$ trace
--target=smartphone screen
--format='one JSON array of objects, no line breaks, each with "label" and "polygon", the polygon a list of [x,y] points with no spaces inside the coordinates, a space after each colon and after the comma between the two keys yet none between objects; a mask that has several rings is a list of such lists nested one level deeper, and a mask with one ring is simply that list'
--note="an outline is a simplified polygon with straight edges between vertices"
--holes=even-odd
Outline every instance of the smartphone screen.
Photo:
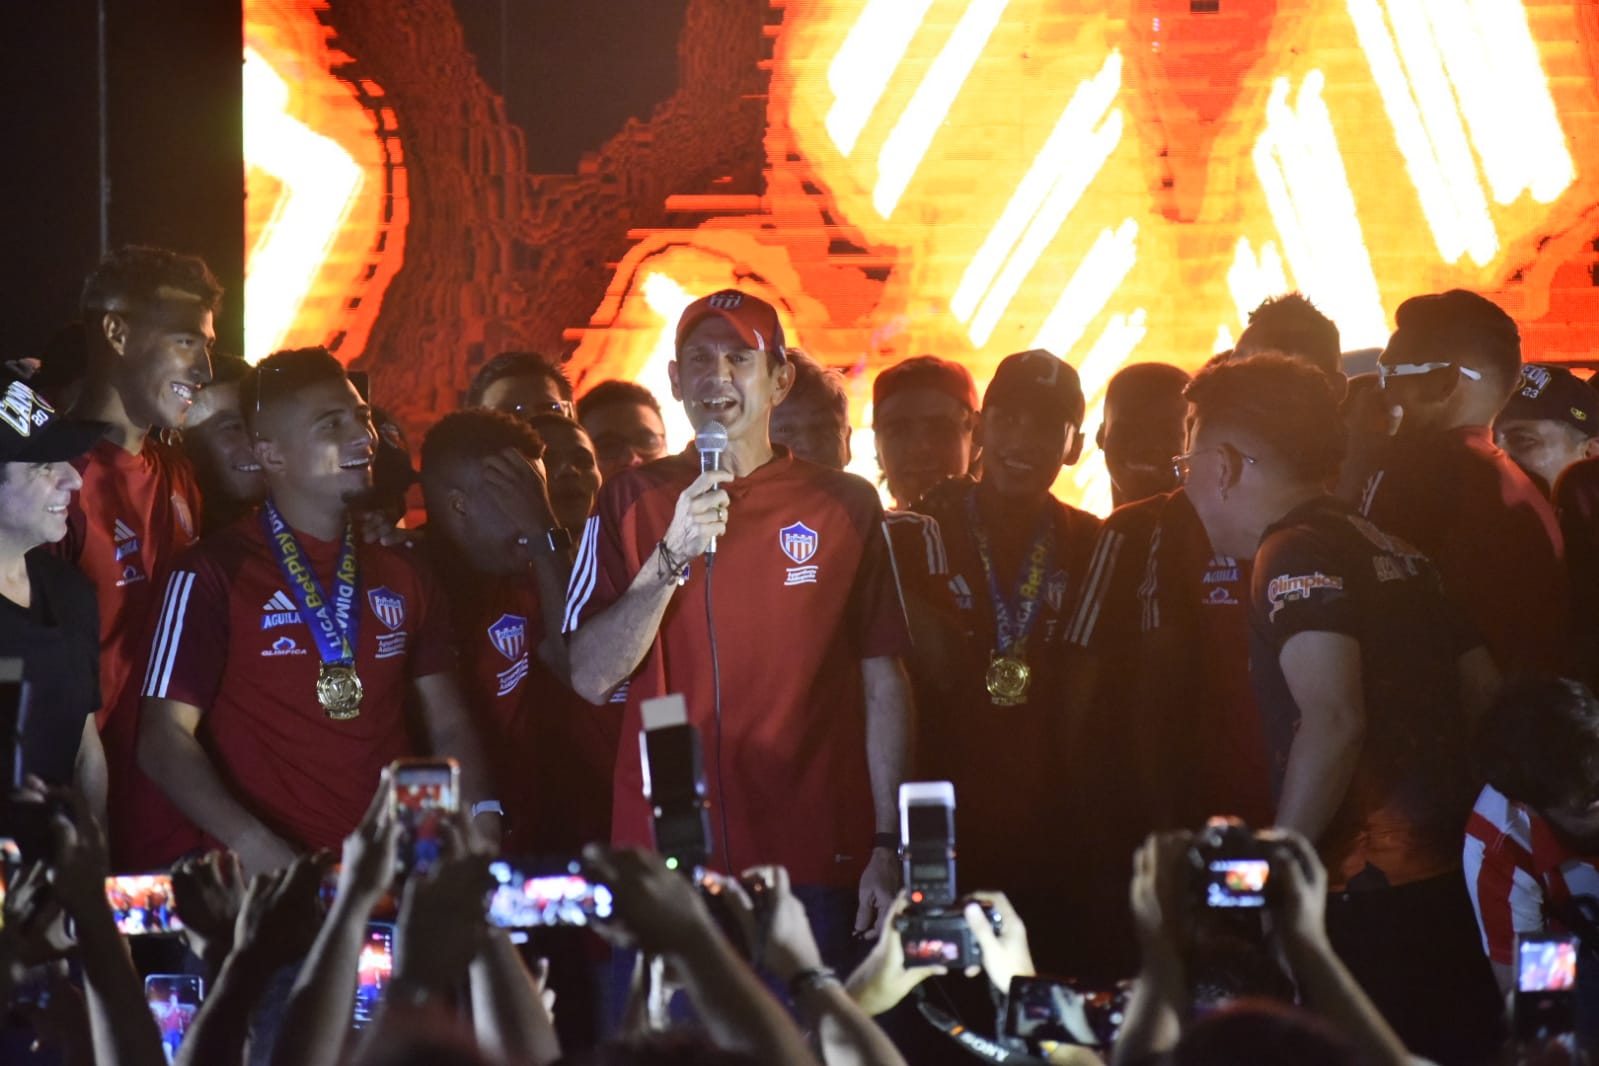
[{"label": "smartphone screen", "polygon": [[1269,861],[1262,859],[1212,859],[1208,867],[1209,876],[1206,892],[1206,906],[1213,908],[1263,908],[1267,903],[1265,893],[1270,873]]},{"label": "smartphone screen", "polygon": [[393,924],[373,922],[367,925],[367,936],[358,960],[358,983],[352,1017],[352,1028],[362,1029],[375,1017],[383,992],[391,980],[393,968]]},{"label": "smartphone screen", "polygon": [[170,876],[165,874],[143,874],[139,875],[114,875],[107,878],[105,884],[107,900],[120,932],[126,936],[176,933],[183,928],[174,907]]},{"label": "smartphone screen", "polygon": [[402,857],[405,868],[413,873],[425,873],[440,859],[443,846],[443,817],[457,811],[459,803],[458,766],[453,760],[402,760],[392,765],[394,815],[402,827]]},{"label": "smartphone screen", "polygon": [[592,883],[576,871],[576,863],[568,873],[534,876],[508,862],[493,862],[490,871],[497,884],[490,901],[489,918],[492,924],[505,928],[520,929],[557,926],[585,927],[612,917],[613,895],[605,885]]},{"label": "smartphone screen", "polygon": [[145,978],[145,993],[148,1006],[158,1025],[167,1061],[174,1060],[203,1000],[203,980],[199,975],[179,974],[152,974]]},{"label": "smartphone screen", "polygon": [[1514,1021],[1517,1036],[1524,1039],[1554,1036],[1572,1031],[1575,1020],[1575,994],[1577,975],[1578,941],[1575,937],[1556,935],[1517,935],[1515,965]]}]

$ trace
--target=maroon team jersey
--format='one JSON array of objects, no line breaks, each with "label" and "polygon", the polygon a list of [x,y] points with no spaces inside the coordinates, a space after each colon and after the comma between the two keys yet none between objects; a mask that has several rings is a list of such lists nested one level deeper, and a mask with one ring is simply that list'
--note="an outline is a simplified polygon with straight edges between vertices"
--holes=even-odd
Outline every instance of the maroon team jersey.
[{"label": "maroon team jersey", "polygon": [[67,537],[48,549],[78,567],[94,584],[100,612],[100,683],[102,699],[98,716],[108,766],[110,810],[117,812],[108,828],[113,861],[122,869],[155,868],[205,841],[137,765],[136,747],[140,677],[148,655],[153,618],[165,576],[177,557],[195,543],[199,527],[201,497],[193,468],[181,451],[150,437],[136,455],[107,440],[71,462],[84,481],[69,507]]},{"label": "maroon team jersey", "polygon": [[1437,565],[1447,596],[1463,608],[1504,673],[1557,671],[1563,666],[1568,615],[1563,536],[1553,506],[1528,476],[1494,443],[1487,427],[1465,427],[1446,432],[1394,439],[1380,466],[1368,477],[1358,509],[1381,529],[1411,543]]},{"label": "maroon team jersey", "polygon": [[107,440],[71,463],[83,478],[83,486],[69,505],[67,536],[51,550],[80,568],[95,585],[101,620],[101,723],[120,706],[124,686],[136,686],[148,644],[146,621],[165,575],[178,555],[197,541],[201,497],[192,467],[182,453],[151,438],[136,455]]},{"label": "maroon team jersey", "polygon": [[1162,751],[1141,750],[1134,756],[1163,769],[1157,775],[1162,795],[1148,796],[1154,827],[1198,825],[1214,814],[1234,815],[1253,825],[1268,825],[1274,813],[1265,735],[1250,681],[1249,595],[1252,562],[1217,555],[1185,491],[1181,490],[1125,504],[1108,516],[1097,547],[1090,589],[1071,627],[1071,640],[1097,655],[1100,699],[1145,723],[1135,734]]},{"label": "maroon team jersey", "polygon": [[[300,618],[291,589],[266,538],[259,514],[251,513],[181,557],[168,579],[143,687],[143,695],[195,705],[204,712],[200,735],[224,779],[255,816],[290,842],[309,848],[335,848],[361,820],[382,770],[392,760],[412,754],[403,711],[413,680],[454,669],[449,621],[435,581],[417,553],[409,549],[358,544],[360,627],[355,666],[366,691],[358,717],[344,722],[328,719],[314,694],[320,660],[310,627]],[[323,587],[330,590],[343,544],[296,534]]]},{"label": "maroon team jersey", "polygon": [[[889,563],[881,506],[873,488],[860,478],[797,460],[780,447],[774,460],[725,486],[731,498],[728,534],[720,541],[714,573],[714,617],[721,672],[722,732],[718,746],[703,563],[694,560],[687,586],[675,592],[649,653],[628,686],[615,778],[613,836],[621,844],[651,843],[650,809],[643,797],[638,741],[642,701],[668,693],[682,693],[701,736],[717,838],[725,813],[730,857],[715,846],[721,866],[781,862],[799,884],[850,885],[859,877],[872,847],[874,816],[866,752],[865,711],[860,664],[864,658],[904,655],[908,642]],[[693,450],[624,473],[605,484],[583,537],[568,596],[565,629],[573,631],[621,596],[668,528],[676,500],[700,472]]]},{"label": "maroon team jersey", "polygon": [[486,578],[463,571],[434,546],[434,560],[447,592],[468,704],[484,748],[506,821],[501,843],[506,854],[572,856],[587,843],[609,839],[613,778],[621,722],[613,709],[593,707],[565,685],[540,661],[537,651],[545,636],[537,582],[531,574]]}]

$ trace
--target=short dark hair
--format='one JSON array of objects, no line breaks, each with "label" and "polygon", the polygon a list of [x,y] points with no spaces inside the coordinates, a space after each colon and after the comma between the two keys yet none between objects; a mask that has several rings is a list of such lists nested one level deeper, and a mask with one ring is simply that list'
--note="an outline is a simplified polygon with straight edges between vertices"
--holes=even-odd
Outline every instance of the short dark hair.
[{"label": "short dark hair", "polygon": [[796,374],[794,384],[783,402],[814,400],[844,424],[848,423],[849,400],[842,373],[825,366],[806,352],[791,347],[786,350]]},{"label": "short dark hair", "polygon": [[1268,298],[1250,313],[1248,322],[1234,349],[1236,357],[1273,351],[1303,360],[1330,377],[1343,378],[1340,335],[1336,324],[1301,293],[1292,292],[1281,296]]},{"label": "short dark hair", "polygon": [[1384,363],[1419,363],[1443,360],[1453,361],[1458,351],[1470,352],[1502,379],[1508,390],[1518,382],[1522,359],[1519,330],[1513,318],[1494,302],[1468,290],[1456,289],[1441,293],[1411,297],[1400,304],[1395,313],[1395,329],[1381,358]]},{"label": "short dark hair", "polygon": [[1481,723],[1475,744],[1479,776],[1510,799],[1540,809],[1573,802],[1590,803],[1599,791],[1599,700],[1580,682],[1560,678],[1522,678],[1506,685]]},{"label": "short dark hair", "polygon": [[432,497],[443,487],[444,480],[465,463],[483,460],[512,447],[532,461],[543,456],[544,444],[536,430],[525,421],[505,412],[481,408],[468,408],[445,415],[426,434],[421,449],[421,480],[425,499]]},{"label": "short dark hair", "polygon": [[568,428],[577,432],[586,438],[588,434],[586,429],[578,421],[563,414],[553,411],[541,411],[530,416],[525,420],[536,432],[542,427],[559,427]]},{"label": "short dark hair", "polygon": [[148,307],[161,301],[161,289],[173,289],[194,297],[208,310],[215,312],[220,306],[223,288],[202,258],[153,246],[127,245],[108,253],[87,276],[81,293],[80,310],[85,320],[96,312],[130,310]]},{"label": "short dark hair", "polygon": [[276,351],[245,373],[240,382],[240,410],[245,426],[252,436],[256,435],[258,414],[310,386],[336,380],[349,381],[343,365],[324,346]]},{"label": "short dark hair", "polygon": [[611,405],[628,404],[647,406],[663,418],[661,405],[655,395],[647,387],[632,381],[610,379],[598,383],[589,388],[576,403],[576,414],[579,422],[585,421],[591,412]]},{"label": "short dark hair", "polygon": [[231,352],[215,351],[211,354],[212,376],[209,385],[233,384],[242,381],[250,369],[249,365],[243,357]]},{"label": "short dark hair", "polygon": [[1323,482],[1338,473],[1346,448],[1346,430],[1339,413],[1338,399],[1328,378],[1303,361],[1278,353],[1215,361],[1199,372],[1184,391],[1194,418],[1210,425],[1224,425],[1252,434],[1304,482]]},{"label": "short dark hair", "polygon": [[1128,364],[1115,373],[1106,384],[1104,406],[1108,408],[1115,404],[1131,402],[1141,405],[1168,397],[1180,399],[1186,386],[1191,379],[1187,372],[1171,364],[1154,362]]},{"label": "short dark hair", "polygon": [[493,357],[477,371],[463,397],[463,406],[469,408],[481,407],[486,390],[498,380],[514,377],[542,377],[553,381],[561,398],[569,403],[573,397],[573,388],[564,371],[556,361],[534,351],[505,351]]}]

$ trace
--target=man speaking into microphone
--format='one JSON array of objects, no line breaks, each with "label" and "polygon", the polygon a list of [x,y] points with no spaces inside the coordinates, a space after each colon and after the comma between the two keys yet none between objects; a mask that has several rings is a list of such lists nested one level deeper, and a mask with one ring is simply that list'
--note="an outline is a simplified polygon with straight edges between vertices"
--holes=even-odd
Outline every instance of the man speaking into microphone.
[{"label": "man speaking into microphone", "polygon": [[715,865],[734,872],[761,862],[787,866],[829,961],[844,961],[850,930],[870,931],[886,912],[897,886],[897,790],[908,762],[910,695],[900,656],[909,648],[874,489],[862,479],[797,459],[768,439],[769,416],[795,380],[775,308],[753,295],[726,289],[691,303],[679,321],[669,380],[697,433],[698,447],[622,473],[605,483],[579,549],[565,610],[574,688],[592,703],[626,699],[615,782],[613,836],[618,844],[650,844],[651,810],[643,795],[638,741],[644,700],[680,692],[703,739]]}]

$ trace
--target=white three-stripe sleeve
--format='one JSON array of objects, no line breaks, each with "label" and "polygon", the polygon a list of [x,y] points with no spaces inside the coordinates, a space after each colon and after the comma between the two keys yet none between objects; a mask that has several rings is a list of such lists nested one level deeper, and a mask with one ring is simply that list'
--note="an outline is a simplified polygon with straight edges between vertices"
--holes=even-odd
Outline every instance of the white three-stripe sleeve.
[{"label": "white three-stripe sleeve", "polygon": [[1067,633],[1068,642],[1084,648],[1092,647],[1093,635],[1111,585],[1117,559],[1126,536],[1115,530],[1104,527],[1100,533],[1092,554],[1079,601]]},{"label": "white three-stripe sleeve", "polygon": [[142,694],[148,697],[167,698],[173,671],[182,641],[196,575],[192,570],[174,570],[168,580],[158,619]]},{"label": "white three-stripe sleeve", "polygon": [[562,629],[563,633],[571,633],[577,629],[584,609],[592,596],[598,577],[598,544],[600,533],[600,516],[592,515],[586,522],[569,583]]}]

